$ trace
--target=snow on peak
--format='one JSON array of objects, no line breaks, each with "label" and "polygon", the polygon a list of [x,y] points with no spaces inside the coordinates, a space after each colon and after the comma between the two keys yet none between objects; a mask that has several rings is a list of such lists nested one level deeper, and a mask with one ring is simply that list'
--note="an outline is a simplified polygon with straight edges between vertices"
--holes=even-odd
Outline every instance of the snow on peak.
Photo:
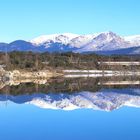
[{"label": "snow on peak", "polygon": [[40,36],[31,40],[30,42],[37,45],[43,44],[43,43],[52,41],[55,42],[59,42],[65,44],[66,44],[72,39],[78,36],[77,34],[67,33],[62,33],[64,34],[59,34],[45,35]]},{"label": "snow on peak", "polygon": [[79,47],[80,47],[87,44],[88,43],[95,39],[99,41],[100,42],[104,41],[105,39],[107,43],[108,42],[112,40],[113,39],[118,38],[120,37],[115,34],[115,33],[108,31],[110,32],[105,32],[92,34],[86,35],[81,35],[69,33],[56,34],[48,35],[43,35],[38,37],[31,40],[30,42],[37,45],[41,45],[45,43],[52,42],[56,43],[55,42],[64,44],[67,45],[65,44],[70,44],[70,46]]}]

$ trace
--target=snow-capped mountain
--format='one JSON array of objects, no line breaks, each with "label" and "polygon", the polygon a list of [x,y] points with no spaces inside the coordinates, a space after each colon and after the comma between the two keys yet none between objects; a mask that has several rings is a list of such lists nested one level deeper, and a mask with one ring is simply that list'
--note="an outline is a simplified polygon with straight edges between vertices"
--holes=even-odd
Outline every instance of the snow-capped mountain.
[{"label": "snow-capped mountain", "polygon": [[41,108],[50,109],[55,109],[72,110],[82,108],[90,108],[96,110],[111,111],[119,108],[123,106],[127,106],[140,107],[140,90],[139,88],[135,89],[127,88],[129,89],[107,89],[96,92],[90,92],[86,91],[70,94],[59,93],[57,94],[49,93],[51,94],[41,94],[43,93],[38,94],[26,95],[28,94],[15,96],[7,95],[0,95],[0,102],[6,101],[9,100],[16,103],[21,104],[31,104],[37,106]]},{"label": "snow-capped mountain", "polygon": [[[44,45],[45,49],[49,51],[53,50],[53,52],[56,48],[56,51],[70,51],[82,53],[84,52],[97,51],[109,51],[122,49],[126,49],[131,47],[135,47],[140,45],[140,40],[135,39],[131,40],[127,38],[129,37],[121,37],[112,32],[102,32],[104,33],[99,33],[87,35],[80,35],[68,33],[66,34],[59,34],[42,36],[31,40],[32,43],[38,45]],[[138,36],[137,38],[139,39]]]},{"label": "snow-capped mountain", "polygon": [[131,46],[132,45],[128,42],[124,40],[124,39],[112,32],[104,32],[106,33],[102,33],[96,36],[94,36],[94,38],[89,42],[78,50],[79,52],[94,51],[112,50],[120,49],[123,48],[127,48]]},{"label": "snow-capped mountain", "polygon": [[102,54],[107,54],[104,52],[109,52],[113,54],[115,50],[119,55],[119,51],[120,53],[122,49],[124,53],[124,54],[128,54],[124,52],[126,48],[126,52],[129,52],[129,54],[134,54],[137,52],[138,55],[140,53],[138,48],[134,49],[138,51],[134,51],[132,53],[127,50],[128,49],[135,47],[139,47],[140,45],[140,35],[127,37],[121,37],[118,35],[112,32],[102,32],[104,33],[99,33],[87,35],[79,35],[70,33],[56,34],[50,35],[46,35],[40,36],[29,41],[18,40],[8,44],[4,43],[0,43],[0,51],[6,51],[4,50],[11,51],[15,50],[20,51],[33,51],[46,52],[44,51],[53,52],[68,52],[68,51],[81,53],[90,52],[99,52]]}]

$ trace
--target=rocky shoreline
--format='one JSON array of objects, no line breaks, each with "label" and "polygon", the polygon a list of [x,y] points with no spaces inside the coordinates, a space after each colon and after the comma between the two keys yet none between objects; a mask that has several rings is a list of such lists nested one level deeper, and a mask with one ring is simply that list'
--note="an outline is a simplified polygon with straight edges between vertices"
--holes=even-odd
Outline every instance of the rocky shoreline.
[{"label": "rocky shoreline", "polygon": [[43,80],[44,79],[48,79],[54,77],[62,76],[64,74],[60,73],[56,72],[57,71],[44,70],[34,71],[18,70],[7,71],[2,68],[0,70],[0,80],[3,81],[12,81],[10,80],[15,81],[28,81],[30,82],[41,79]]},{"label": "rocky shoreline", "polygon": [[10,71],[3,69],[5,68],[0,67],[0,81],[2,82],[19,83],[26,83],[30,82],[37,83],[46,83],[48,79],[56,77],[60,77],[62,76],[66,78],[69,77],[73,78],[76,77],[104,77],[121,76],[140,76],[140,72],[138,71],[121,71],[103,70],[60,70],[62,71],[54,70],[46,70],[30,71],[19,69],[21,70],[10,70]]}]

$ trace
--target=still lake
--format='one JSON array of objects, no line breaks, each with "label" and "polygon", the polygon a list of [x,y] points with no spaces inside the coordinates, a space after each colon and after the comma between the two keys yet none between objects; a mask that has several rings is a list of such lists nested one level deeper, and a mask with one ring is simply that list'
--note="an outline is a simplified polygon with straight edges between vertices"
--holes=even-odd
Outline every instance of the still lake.
[{"label": "still lake", "polygon": [[2,83],[0,85],[0,140],[136,140],[140,139],[140,80],[137,76],[137,78],[112,78],[107,79],[97,78],[52,79],[44,83],[37,83]]}]

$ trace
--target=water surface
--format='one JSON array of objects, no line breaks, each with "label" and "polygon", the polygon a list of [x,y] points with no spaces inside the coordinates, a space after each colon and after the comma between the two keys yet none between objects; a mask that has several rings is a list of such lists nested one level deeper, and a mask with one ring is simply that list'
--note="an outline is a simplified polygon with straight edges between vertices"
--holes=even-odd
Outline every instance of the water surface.
[{"label": "water surface", "polygon": [[[0,139],[5,140],[43,140],[72,140],[70,139],[77,140],[77,139],[84,140],[129,140],[140,139],[140,118],[139,120],[140,112],[140,84],[138,84],[139,78],[133,79],[127,79],[123,78],[114,80],[115,79],[97,79],[91,78],[85,79],[54,79],[49,81],[45,84],[26,83],[12,84],[1,84],[0,95]],[[114,84],[109,85],[110,81],[115,81]],[[123,83],[119,84],[116,83]]]}]

